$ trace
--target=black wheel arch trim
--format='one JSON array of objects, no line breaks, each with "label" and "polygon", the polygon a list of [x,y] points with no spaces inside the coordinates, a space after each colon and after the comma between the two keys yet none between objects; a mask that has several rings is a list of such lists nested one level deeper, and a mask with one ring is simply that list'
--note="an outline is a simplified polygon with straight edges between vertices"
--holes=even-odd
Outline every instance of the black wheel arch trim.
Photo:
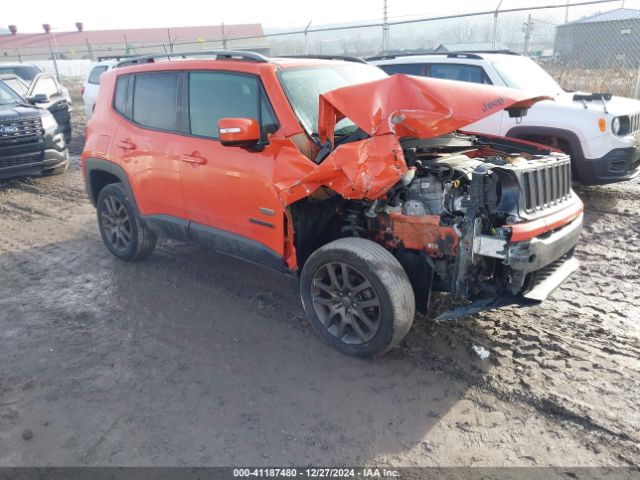
[{"label": "black wheel arch trim", "polygon": [[552,127],[526,126],[514,126],[506,132],[505,136],[513,138],[520,138],[531,135],[540,136],[552,136],[557,137],[567,142],[571,150],[571,157],[573,161],[580,161],[584,160],[584,153],[579,139],[574,131]]},{"label": "black wheel arch trim", "polygon": [[97,171],[108,173],[117,177],[125,190],[128,198],[131,202],[137,213],[139,214],[139,211],[135,197],[133,194],[128,177],[124,169],[118,165],[108,160],[95,158],[87,158],[84,162],[84,173],[86,190],[92,204],[95,208],[98,194],[97,192],[93,192],[93,188],[91,182],[91,173]]},{"label": "black wheel arch trim", "polygon": [[108,160],[93,158],[87,158],[84,163],[84,174],[87,193],[95,208],[97,196],[91,184],[91,173],[97,171],[108,173],[118,178],[127,196],[141,221],[151,230],[155,233],[164,236],[193,242],[217,251],[225,255],[235,257],[285,273],[290,273],[286,267],[283,257],[260,243],[233,233],[167,215],[141,215],[131,188],[127,174],[122,167]]}]

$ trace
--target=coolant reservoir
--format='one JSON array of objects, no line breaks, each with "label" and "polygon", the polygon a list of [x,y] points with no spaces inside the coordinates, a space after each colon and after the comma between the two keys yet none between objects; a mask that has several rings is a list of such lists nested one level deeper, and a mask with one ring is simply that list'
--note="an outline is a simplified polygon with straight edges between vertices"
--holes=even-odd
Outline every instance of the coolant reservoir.
[{"label": "coolant reservoir", "polygon": [[518,166],[523,166],[527,164],[529,162],[524,157],[520,156],[516,156],[512,157],[507,157],[507,160],[512,164]]}]

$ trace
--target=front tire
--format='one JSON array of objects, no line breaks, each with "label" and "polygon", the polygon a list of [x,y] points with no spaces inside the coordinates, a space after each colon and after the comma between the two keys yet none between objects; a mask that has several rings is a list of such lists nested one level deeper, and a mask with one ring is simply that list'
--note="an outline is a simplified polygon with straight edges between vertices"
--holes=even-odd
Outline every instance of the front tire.
[{"label": "front tire", "polygon": [[140,260],[150,255],[155,247],[158,238],[139,218],[134,207],[128,198],[121,184],[115,183],[106,186],[100,191],[96,204],[99,229],[104,243],[114,256],[122,260],[129,261]]},{"label": "front tire", "polygon": [[406,273],[396,258],[383,247],[372,241],[359,238],[344,238],[332,242],[318,249],[311,255],[303,267],[300,283],[301,300],[310,323],[326,343],[343,353],[359,357],[371,357],[383,354],[400,343],[412,326],[415,310],[414,294]]}]

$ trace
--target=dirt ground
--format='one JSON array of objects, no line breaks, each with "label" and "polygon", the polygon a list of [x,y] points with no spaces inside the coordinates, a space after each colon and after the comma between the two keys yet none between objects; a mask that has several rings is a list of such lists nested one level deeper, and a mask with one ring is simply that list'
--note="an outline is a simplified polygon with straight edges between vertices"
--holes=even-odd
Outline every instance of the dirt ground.
[{"label": "dirt ground", "polygon": [[[212,465],[567,466],[640,466],[640,270],[640,182],[577,190],[586,203],[586,225],[577,254],[582,262],[580,270],[543,305],[525,310],[505,309],[462,321],[439,324],[420,316],[403,345],[374,362],[345,357],[324,345],[312,332],[303,316],[295,282],[272,272],[183,243],[163,240],[148,261],[132,264],[117,261],[101,243],[94,211],[85,194],[78,160],[83,124],[78,118],[70,171],[56,177],[0,181],[0,466],[35,465]],[[472,346],[487,348],[490,358],[481,361]]]}]

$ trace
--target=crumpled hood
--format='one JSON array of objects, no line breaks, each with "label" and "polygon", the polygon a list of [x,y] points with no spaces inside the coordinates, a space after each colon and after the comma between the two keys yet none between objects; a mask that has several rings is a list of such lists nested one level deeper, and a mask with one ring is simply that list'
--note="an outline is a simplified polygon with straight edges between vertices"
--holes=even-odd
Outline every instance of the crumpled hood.
[{"label": "crumpled hood", "polygon": [[319,118],[319,134],[321,142],[332,141],[335,124],[343,118],[348,118],[369,135],[374,136],[392,133],[402,137],[430,138],[453,132],[482,119],[498,111],[509,108],[527,108],[536,102],[552,97],[532,97],[523,92],[507,88],[397,74],[380,80],[340,88],[320,95]]}]

